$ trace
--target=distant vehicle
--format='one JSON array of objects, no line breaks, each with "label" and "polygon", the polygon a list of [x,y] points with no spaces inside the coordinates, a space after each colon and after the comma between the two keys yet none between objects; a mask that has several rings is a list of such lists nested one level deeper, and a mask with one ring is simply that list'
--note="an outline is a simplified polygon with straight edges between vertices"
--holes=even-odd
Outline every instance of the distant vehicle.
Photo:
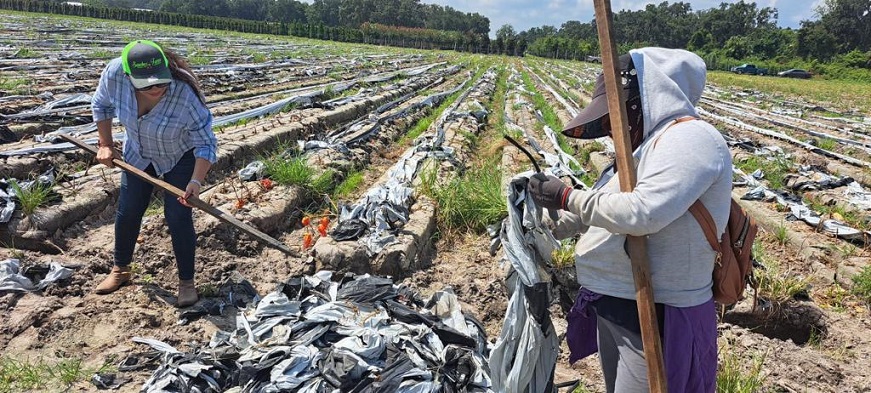
[{"label": "distant vehicle", "polygon": [[796,78],[809,79],[813,76],[811,73],[805,70],[799,69],[791,69],[784,71],[780,72],[776,75],[783,77]]},{"label": "distant vehicle", "polygon": [[764,68],[758,68],[753,64],[746,63],[739,66],[733,67],[731,69],[732,72],[739,74],[764,75],[768,75],[768,69]]}]

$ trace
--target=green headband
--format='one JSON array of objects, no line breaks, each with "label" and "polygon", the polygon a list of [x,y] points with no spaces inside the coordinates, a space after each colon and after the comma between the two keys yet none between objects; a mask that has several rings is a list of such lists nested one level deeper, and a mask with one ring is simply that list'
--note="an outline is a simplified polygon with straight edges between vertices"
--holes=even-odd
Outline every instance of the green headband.
[{"label": "green headband", "polygon": [[162,50],[160,46],[153,42],[148,40],[138,40],[130,42],[126,45],[122,52],[122,64],[125,74],[130,75],[132,72],[128,60],[128,55],[130,50],[136,45],[141,43],[147,45],[151,46],[157,49],[160,53],[163,59],[165,66],[169,66],[167,57]]}]

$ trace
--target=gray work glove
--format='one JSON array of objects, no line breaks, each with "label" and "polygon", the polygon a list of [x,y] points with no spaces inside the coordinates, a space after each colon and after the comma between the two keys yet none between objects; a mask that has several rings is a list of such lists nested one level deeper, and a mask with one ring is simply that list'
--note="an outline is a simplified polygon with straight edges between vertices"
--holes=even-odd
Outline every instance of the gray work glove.
[{"label": "gray work glove", "polygon": [[537,173],[530,177],[527,185],[527,189],[530,195],[536,204],[544,208],[553,210],[560,209],[565,210],[568,199],[573,189],[565,184],[558,178],[551,176],[547,176],[542,173]]}]

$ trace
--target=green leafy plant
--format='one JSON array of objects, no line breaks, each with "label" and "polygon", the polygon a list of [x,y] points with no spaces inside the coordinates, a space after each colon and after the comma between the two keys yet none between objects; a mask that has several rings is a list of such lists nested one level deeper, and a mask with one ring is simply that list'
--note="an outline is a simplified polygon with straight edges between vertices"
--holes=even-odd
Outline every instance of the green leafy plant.
[{"label": "green leafy plant", "polygon": [[219,290],[215,285],[210,283],[199,285],[198,292],[202,297],[214,297],[219,295]]},{"label": "green leafy plant", "polygon": [[574,255],[576,240],[575,238],[561,240],[560,248],[554,250],[552,254],[553,263],[554,267],[559,268],[573,266],[575,260]]}]

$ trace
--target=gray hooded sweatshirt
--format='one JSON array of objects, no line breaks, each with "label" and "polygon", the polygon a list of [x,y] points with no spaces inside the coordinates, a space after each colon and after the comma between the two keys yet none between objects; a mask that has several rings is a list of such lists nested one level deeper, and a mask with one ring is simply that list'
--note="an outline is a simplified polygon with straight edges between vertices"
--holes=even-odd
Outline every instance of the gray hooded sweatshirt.
[{"label": "gray hooded sweatshirt", "polygon": [[638,72],[644,124],[644,141],[633,154],[637,163],[637,186],[631,193],[620,192],[618,177],[605,174],[593,191],[574,190],[568,202],[568,213],[557,223],[557,227],[573,227],[574,233],[583,232],[576,246],[576,262],[577,278],[581,286],[597,293],[627,299],[635,299],[635,289],[630,260],[624,248],[626,235],[646,236],[652,284],[655,302],[677,307],[696,306],[712,298],[712,272],[715,254],[694,217],[687,210],[699,198],[714,218],[719,236],[724,230],[729,214],[732,177],[731,155],[722,136],[712,125],[700,120],[675,123],[676,119],[687,116],[698,117],[695,107],[705,86],[706,66],[701,58],[689,51],[658,48],[644,48],[629,52]]}]

